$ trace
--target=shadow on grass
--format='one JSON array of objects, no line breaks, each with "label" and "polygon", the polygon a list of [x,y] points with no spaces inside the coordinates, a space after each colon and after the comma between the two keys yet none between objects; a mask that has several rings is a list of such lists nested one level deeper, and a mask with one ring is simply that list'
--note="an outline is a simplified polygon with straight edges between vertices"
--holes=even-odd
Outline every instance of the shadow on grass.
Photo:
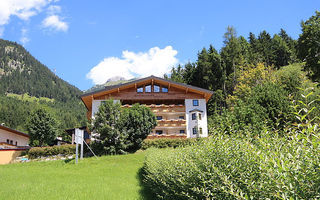
[{"label": "shadow on grass", "polygon": [[137,177],[139,181],[139,183],[141,187],[140,191],[139,192],[143,200],[152,200],[156,199],[156,197],[143,181],[143,168],[140,168],[137,174]]},{"label": "shadow on grass", "polygon": [[70,163],[70,162],[75,160],[73,157],[72,159],[67,159],[63,161],[66,163]]}]

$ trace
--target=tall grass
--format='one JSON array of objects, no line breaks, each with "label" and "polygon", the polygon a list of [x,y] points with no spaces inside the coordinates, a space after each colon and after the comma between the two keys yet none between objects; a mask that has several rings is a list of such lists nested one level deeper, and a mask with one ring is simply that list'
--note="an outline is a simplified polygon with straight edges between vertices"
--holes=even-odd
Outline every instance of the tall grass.
[{"label": "tall grass", "polygon": [[146,158],[144,170],[145,172],[145,181],[150,187],[159,199],[313,199],[320,198],[320,144],[318,140],[309,141],[296,136],[290,136],[290,138],[273,136],[266,134],[265,135],[254,139],[234,138],[225,135],[215,136],[210,139],[186,148],[167,150],[149,150]]}]

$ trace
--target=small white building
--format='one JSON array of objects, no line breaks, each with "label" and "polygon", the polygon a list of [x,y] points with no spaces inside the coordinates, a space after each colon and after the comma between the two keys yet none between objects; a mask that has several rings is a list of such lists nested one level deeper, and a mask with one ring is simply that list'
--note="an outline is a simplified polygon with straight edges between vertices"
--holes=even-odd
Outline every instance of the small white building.
[{"label": "small white building", "polygon": [[21,154],[21,152],[25,151],[25,150],[29,149],[29,135],[25,133],[18,131],[2,125],[0,125],[0,165],[3,164],[7,164],[13,162],[15,158]]},{"label": "small white building", "polygon": [[25,133],[18,131],[2,125],[0,125],[0,149],[1,147],[3,148],[6,146],[8,148],[25,147],[29,145],[29,135]]}]

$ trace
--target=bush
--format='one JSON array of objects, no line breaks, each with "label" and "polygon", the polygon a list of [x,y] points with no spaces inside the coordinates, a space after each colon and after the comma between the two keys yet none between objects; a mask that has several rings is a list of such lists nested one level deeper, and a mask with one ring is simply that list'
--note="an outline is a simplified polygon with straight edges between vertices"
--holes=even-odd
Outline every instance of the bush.
[{"label": "bush", "polygon": [[167,149],[150,149],[147,154],[144,169],[144,181],[157,196],[161,199],[314,199],[320,197],[320,144],[318,136],[313,138],[312,142],[299,136],[294,136],[290,138],[280,137],[270,137],[269,134],[254,139],[238,138],[233,138],[227,135],[215,136],[209,139],[185,148]]},{"label": "bush", "polygon": [[222,115],[216,114],[209,119],[209,134],[211,135],[217,132],[237,135],[250,133],[250,135],[258,135],[267,127],[273,130],[283,131],[287,123],[293,120],[291,103],[287,93],[283,88],[271,82],[267,82],[263,84],[255,86],[252,90],[250,96],[248,96],[246,100],[238,100],[234,106],[228,109],[223,110]]},{"label": "bush", "polygon": [[42,157],[58,155],[60,154],[65,155],[71,155],[75,154],[76,146],[74,145],[61,145],[61,146],[43,147],[37,147],[31,148],[28,152],[28,157],[31,159]]},{"label": "bush", "polygon": [[143,141],[141,149],[144,150],[151,148],[169,148],[169,147],[173,148],[189,146],[190,145],[201,139],[197,138],[198,139],[180,139],[182,138],[176,139],[165,138],[162,138],[158,139],[147,139]]}]

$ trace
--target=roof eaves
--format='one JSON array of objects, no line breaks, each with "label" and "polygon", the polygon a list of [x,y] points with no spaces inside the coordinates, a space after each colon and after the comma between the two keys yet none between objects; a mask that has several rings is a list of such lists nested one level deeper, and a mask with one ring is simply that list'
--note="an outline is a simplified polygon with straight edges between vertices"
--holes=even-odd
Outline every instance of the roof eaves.
[{"label": "roof eaves", "polygon": [[13,129],[10,128],[2,125],[0,125],[0,129],[8,131],[22,136],[29,137],[31,137],[29,135],[20,131]]},{"label": "roof eaves", "polygon": [[79,97],[83,97],[95,94],[101,92],[114,89],[117,88],[128,85],[140,82],[150,79],[158,79],[158,80],[167,82],[178,85],[189,88],[200,91],[211,94],[212,96],[213,92],[214,91],[212,91],[198,87],[182,83],[175,82],[170,80],[168,80],[158,77],[151,75],[151,76],[140,79],[135,80],[125,83],[116,85],[108,86],[107,86],[102,89],[95,91],[87,93],[84,94]]}]

